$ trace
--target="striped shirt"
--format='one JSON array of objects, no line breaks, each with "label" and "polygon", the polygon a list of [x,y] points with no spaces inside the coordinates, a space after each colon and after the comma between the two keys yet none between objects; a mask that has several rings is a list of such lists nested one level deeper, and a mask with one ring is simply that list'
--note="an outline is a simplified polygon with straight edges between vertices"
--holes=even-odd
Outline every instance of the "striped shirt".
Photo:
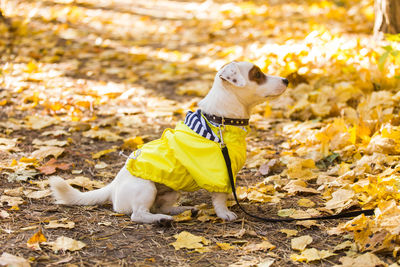
[{"label": "striped shirt", "polygon": [[218,136],[212,131],[210,127],[207,123],[204,117],[203,117],[200,109],[199,109],[195,112],[193,112],[189,111],[186,116],[184,123],[186,125],[192,130],[203,137],[215,142],[220,143],[220,140]]}]

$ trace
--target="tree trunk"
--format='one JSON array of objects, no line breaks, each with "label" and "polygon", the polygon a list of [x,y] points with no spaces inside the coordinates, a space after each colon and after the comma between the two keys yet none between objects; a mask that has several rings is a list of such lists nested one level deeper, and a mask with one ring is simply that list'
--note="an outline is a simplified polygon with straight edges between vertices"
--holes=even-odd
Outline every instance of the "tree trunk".
[{"label": "tree trunk", "polygon": [[395,34],[400,33],[400,0],[375,0],[375,18],[374,33],[377,34],[380,32],[385,33]]}]

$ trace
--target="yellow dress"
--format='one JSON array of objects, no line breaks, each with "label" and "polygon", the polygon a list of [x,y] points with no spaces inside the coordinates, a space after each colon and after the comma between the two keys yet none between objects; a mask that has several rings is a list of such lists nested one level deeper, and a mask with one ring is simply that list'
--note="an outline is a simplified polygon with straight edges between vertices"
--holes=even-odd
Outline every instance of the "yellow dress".
[{"label": "yellow dress", "polygon": [[[231,189],[226,165],[219,144],[201,136],[192,130],[182,122],[179,122],[175,129],[166,129],[161,138],[145,144],[139,147],[140,153],[135,159],[128,159],[126,167],[132,175],[166,185],[176,191],[195,191],[202,188],[212,192],[223,192],[230,193]],[[234,177],[243,166],[246,158],[246,144],[245,139],[250,127],[243,128],[232,126],[225,126],[223,133],[223,139],[228,148],[232,164],[232,170]],[[217,134],[218,128],[208,123],[212,130]]]}]

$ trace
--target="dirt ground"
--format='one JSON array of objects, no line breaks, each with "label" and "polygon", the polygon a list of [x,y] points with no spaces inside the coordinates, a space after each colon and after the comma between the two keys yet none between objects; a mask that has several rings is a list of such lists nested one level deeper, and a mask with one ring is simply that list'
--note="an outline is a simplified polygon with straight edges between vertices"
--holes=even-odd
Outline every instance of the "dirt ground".
[{"label": "dirt ground", "polygon": [[[193,17],[192,8],[211,8],[199,1],[103,1],[74,1],[6,0],[7,14],[13,14],[5,25],[9,28],[2,42],[2,81],[0,93],[7,101],[0,105],[0,137],[18,138],[18,149],[10,152],[0,150],[0,161],[6,165],[29,155],[38,148],[33,144],[35,139],[51,139],[42,135],[44,131],[62,130],[71,134],[55,136],[57,140],[68,140],[68,145],[57,161],[72,164],[68,170],[57,170],[56,174],[68,180],[80,175],[106,183],[110,182],[123,165],[126,158],[118,154],[122,149],[127,155],[130,150],[121,148],[124,139],[138,135],[145,141],[157,139],[166,127],[173,127],[200,98],[197,88],[209,88],[215,72],[215,61],[224,61],[227,54],[237,52],[226,52],[225,47],[241,45],[259,38],[261,42],[279,42],[294,37],[303,38],[297,30],[288,33],[280,22],[285,10],[277,1],[269,1],[273,10],[282,9],[279,13],[270,12],[267,25],[277,25],[266,30],[262,16],[252,19],[251,12],[242,16],[237,31],[230,20],[224,24],[218,22],[219,17],[209,10],[211,18]],[[332,251],[335,246],[347,240],[346,236],[329,236],[326,231],[342,221],[322,221],[309,228],[295,223],[264,223],[245,217],[235,204],[230,208],[240,216],[235,222],[225,222],[211,215],[212,219],[204,222],[195,218],[185,222],[174,222],[170,228],[132,223],[128,215],[115,214],[110,204],[98,206],[65,206],[53,204],[51,196],[35,199],[23,197],[24,201],[16,210],[3,203],[0,208],[10,214],[0,220],[0,250],[29,260],[32,266],[266,266],[272,258],[275,266],[334,266],[345,253],[338,251],[336,256],[311,263],[293,262],[289,256],[297,252],[292,250],[290,240],[281,230],[292,229],[299,231],[297,236],[310,235],[313,239],[313,248]],[[282,119],[258,119],[248,138],[248,152],[252,153],[258,149],[269,148],[276,151],[263,159],[265,163],[281,156],[281,144],[286,139],[278,132]],[[83,242],[87,245],[81,250],[55,252],[45,245],[39,251],[28,248],[26,243],[40,227],[49,242],[60,236],[66,236]],[[243,206],[256,215],[277,217],[277,211],[286,208],[298,208],[297,201],[303,194],[283,197],[278,204],[243,202]],[[177,239],[173,236],[184,231],[211,240],[209,252],[199,253],[189,249],[175,250],[171,243]],[[49,175],[39,174],[22,182],[10,181],[3,169],[0,173],[0,194],[6,190],[21,187],[25,190],[39,190],[35,182],[48,180]],[[212,208],[208,192],[200,191],[193,193],[183,193],[181,204]],[[254,167],[245,166],[238,175],[238,186],[253,185],[266,178]],[[122,140],[108,141],[83,135],[89,129],[106,129],[120,136]],[[37,129],[26,122],[26,116],[57,117],[57,123]],[[73,228],[45,229],[49,220],[65,219],[76,223]],[[258,244],[267,240],[276,247],[272,249],[245,249],[248,244]],[[94,160],[93,154],[114,147],[118,149]],[[298,26],[305,22],[300,11],[292,13]],[[320,196],[304,195],[318,204],[316,208],[322,207]],[[101,160],[108,167],[100,170],[94,166]],[[231,248],[224,251],[217,243],[229,243]],[[229,1],[213,1],[223,8]],[[296,5],[303,1],[288,1],[284,4]],[[123,118],[128,116],[134,121],[122,123]],[[195,91],[179,92],[181,86]],[[310,181],[310,187],[317,188],[315,181]],[[236,31],[247,32],[245,38]],[[283,171],[278,168],[268,175]],[[312,18],[322,23],[317,15]],[[41,164],[48,161],[48,156]]]}]

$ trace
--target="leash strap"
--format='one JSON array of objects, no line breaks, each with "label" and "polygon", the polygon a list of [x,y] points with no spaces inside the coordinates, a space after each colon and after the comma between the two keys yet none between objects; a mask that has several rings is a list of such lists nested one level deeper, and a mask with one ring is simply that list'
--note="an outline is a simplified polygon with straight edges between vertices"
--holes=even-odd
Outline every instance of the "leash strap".
[{"label": "leash strap", "polygon": [[225,144],[221,144],[221,149],[226,165],[228,173],[232,191],[236,202],[240,209],[247,215],[253,218],[266,222],[290,222],[294,221],[317,220],[326,220],[344,218],[355,217],[361,214],[368,216],[374,215],[374,209],[361,210],[343,213],[341,213],[334,215],[322,216],[318,217],[300,218],[281,218],[277,219],[273,218],[260,217],[252,214],[248,212],[240,205],[236,192],[234,179],[232,171],[231,162],[227,146]]}]

